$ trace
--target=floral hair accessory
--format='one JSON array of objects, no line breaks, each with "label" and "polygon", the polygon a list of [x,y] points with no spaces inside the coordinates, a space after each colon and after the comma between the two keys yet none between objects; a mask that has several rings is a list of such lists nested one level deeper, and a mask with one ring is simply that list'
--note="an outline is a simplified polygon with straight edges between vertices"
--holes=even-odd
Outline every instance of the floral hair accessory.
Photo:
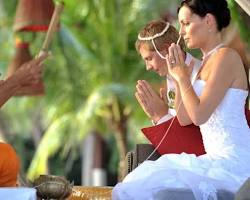
[{"label": "floral hair accessory", "polygon": [[165,22],[166,24],[165,28],[159,33],[156,33],[156,34],[152,36],[144,37],[140,36],[140,33],[138,36],[139,41],[140,40],[147,41],[152,40],[156,38],[161,37],[169,28],[170,24],[167,22]]},{"label": "floral hair accessory", "polygon": [[143,37],[139,34],[138,35],[138,39],[144,41],[151,41],[155,50],[159,56],[163,59],[166,59],[166,57],[161,54],[158,50],[155,44],[154,39],[160,37],[166,33],[169,28],[170,24],[167,22],[165,22],[166,24],[165,28],[159,33],[157,33],[154,35],[153,36]]}]

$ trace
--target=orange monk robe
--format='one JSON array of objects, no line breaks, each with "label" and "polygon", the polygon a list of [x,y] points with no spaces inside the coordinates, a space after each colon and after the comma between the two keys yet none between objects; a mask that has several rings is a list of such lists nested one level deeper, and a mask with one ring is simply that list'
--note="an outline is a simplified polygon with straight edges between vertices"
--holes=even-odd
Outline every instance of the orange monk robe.
[{"label": "orange monk robe", "polygon": [[19,172],[20,166],[20,162],[18,157],[15,151],[11,145],[5,143],[1,143],[0,141],[0,187],[15,187],[17,184],[17,177]]}]

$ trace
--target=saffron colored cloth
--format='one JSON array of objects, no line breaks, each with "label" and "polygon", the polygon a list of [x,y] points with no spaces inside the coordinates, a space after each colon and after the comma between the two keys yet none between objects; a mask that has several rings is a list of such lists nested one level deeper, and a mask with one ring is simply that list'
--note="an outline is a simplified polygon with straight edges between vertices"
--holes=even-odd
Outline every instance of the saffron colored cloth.
[{"label": "saffron colored cloth", "polygon": [[15,187],[17,183],[17,178],[20,166],[20,164],[19,159],[15,151],[11,145],[5,143],[1,143],[0,141],[0,187]]}]

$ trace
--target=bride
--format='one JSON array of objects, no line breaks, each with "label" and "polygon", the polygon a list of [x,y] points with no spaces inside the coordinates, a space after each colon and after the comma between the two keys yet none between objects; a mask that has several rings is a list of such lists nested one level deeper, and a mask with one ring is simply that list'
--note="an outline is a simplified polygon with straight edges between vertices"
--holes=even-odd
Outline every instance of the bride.
[{"label": "bride", "polygon": [[191,189],[196,200],[217,200],[216,190],[221,189],[225,189],[235,193],[247,178],[250,177],[250,154],[248,153],[250,148],[250,132],[244,113],[245,105],[248,94],[248,84],[246,74],[241,60],[238,54],[233,50],[227,47],[221,43],[221,30],[229,24],[230,20],[230,12],[227,6],[226,0],[183,0],[178,11],[178,18],[180,25],[180,34],[184,39],[188,48],[200,48],[203,54],[203,64],[195,82],[192,87],[188,72],[179,46],[175,44],[170,45],[166,59],[168,71],[174,80],[176,85],[177,115],[179,122],[183,125],[187,125],[193,123],[200,126],[205,149],[207,154],[198,157],[188,154],[168,154],[161,156],[157,161],[146,161],[125,177],[122,183],[118,183],[114,188],[112,194],[112,199],[119,200],[136,200],[153,199],[157,192],[169,188],[178,188]]}]

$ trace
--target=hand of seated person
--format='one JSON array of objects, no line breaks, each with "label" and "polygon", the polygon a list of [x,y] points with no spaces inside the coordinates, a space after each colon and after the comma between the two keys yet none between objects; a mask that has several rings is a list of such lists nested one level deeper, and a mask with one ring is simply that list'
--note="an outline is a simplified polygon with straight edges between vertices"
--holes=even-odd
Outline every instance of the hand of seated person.
[{"label": "hand of seated person", "polygon": [[139,103],[144,111],[147,115],[149,117],[156,123],[156,122],[168,113],[168,106],[166,100],[166,95],[162,93],[166,92],[162,89],[160,91],[161,94],[160,95],[155,92],[147,81],[143,80],[139,80],[137,83],[136,87],[136,91],[135,95]]},{"label": "hand of seated person", "polygon": [[12,77],[11,77],[16,84],[22,85],[26,85],[38,83],[41,80],[42,76],[42,72],[43,66],[42,64],[44,60],[48,57],[48,55],[47,53],[43,53],[43,54],[36,58],[30,61],[25,63],[14,73]]}]

